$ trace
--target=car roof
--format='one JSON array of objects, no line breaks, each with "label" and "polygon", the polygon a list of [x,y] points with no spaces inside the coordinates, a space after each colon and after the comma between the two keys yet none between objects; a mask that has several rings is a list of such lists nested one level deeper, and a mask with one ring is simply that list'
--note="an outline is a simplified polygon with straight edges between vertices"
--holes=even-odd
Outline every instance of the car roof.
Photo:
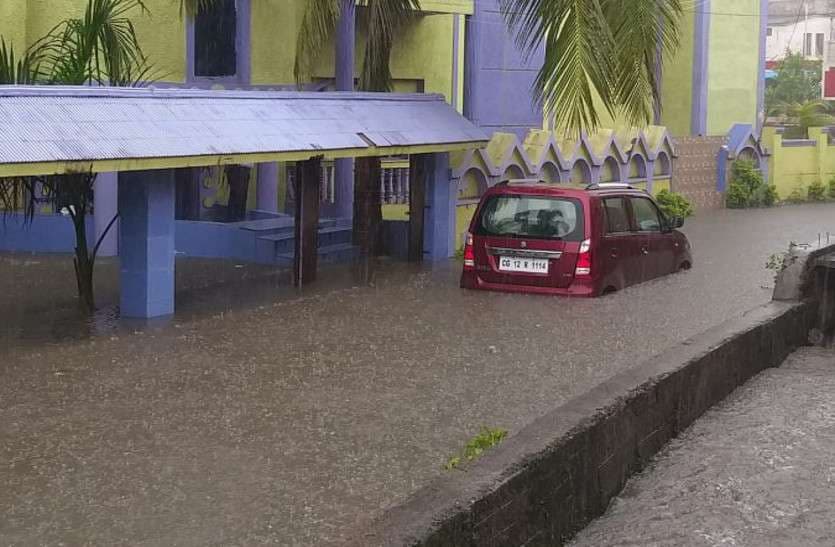
[{"label": "car roof", "polygon": [[561,197],[572,197],[576,198],[601,197],[620,195],[648,196],[649,194],[643,190],[635,188],[626,184],[609,186],[601,185],[555,184],[526,182],[513,184],[501,183],[489,189],[486,195],[506,194],[513,195],[537,195]]}]

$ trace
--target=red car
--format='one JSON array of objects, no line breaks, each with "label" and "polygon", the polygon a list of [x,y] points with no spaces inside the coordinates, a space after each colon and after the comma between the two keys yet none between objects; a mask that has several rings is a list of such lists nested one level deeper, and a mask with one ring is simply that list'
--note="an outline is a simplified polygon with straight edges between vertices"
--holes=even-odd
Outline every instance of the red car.
[{"label": "red car", "polygon": [[504,183],[491,188],[483,197],[471,222],[464,251],[464,267],[460,282],[462,288],[580,296],[598,296],[622,289],[628,286],[692,267],[690,245],[685,235],[676,230],[684,224],[681,218],[667,219],[649,194],[625,184],[594,184],[584,188],[528,183]]}]

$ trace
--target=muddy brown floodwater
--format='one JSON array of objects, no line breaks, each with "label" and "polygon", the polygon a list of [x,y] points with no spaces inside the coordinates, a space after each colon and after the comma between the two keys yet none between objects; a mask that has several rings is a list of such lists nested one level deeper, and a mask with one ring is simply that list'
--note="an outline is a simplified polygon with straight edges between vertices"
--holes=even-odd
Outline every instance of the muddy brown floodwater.
[{"label": "muddy brown floodwater", "polygon": [[789,357],[782,367],[763,372],[699,420],[663,450],[643,473],[629,481],[620,497],[614,500],[606,514],[578,535],[572,547],[669,546],[831,547],[835,542],[835,460],[835,351],[805,347]]},{"label": "muddy brown floodwater", "polygon": [[118,290],[115,263],[101,264],[99,297],[104,313],[80,329],[70,310],[73,281],[67,258],[13,255],[0,258],[2,326],[0,362],[0,538],[7,544],[133,544],[158,545],[255,544],[310,545],[340,539],[348,526],[372,517],[444,473],[443,463],[484,425],[518,431],[533,419],[615,373],[769,299],[772,274],[763,267],[769,254],[785,249],[789,240],[816,242],[818,233],[835,232],[835,205],[823,204],[758,211],[719,211],[690,219],[685,230],[694,244],[695,265],[689,272],[656,280],[601,299],[580,300],[459,290],[457,283],[460,263],[449,261],[420,269],[392,263],[383,264],[373,287],[356,285],[344,270],[328,269],[322,282],[300,294],[286,288],[277,273],[245,265],[183,261],[178,262],[178,314],[170,321],[145,325],[120,321],[113,305]]}]

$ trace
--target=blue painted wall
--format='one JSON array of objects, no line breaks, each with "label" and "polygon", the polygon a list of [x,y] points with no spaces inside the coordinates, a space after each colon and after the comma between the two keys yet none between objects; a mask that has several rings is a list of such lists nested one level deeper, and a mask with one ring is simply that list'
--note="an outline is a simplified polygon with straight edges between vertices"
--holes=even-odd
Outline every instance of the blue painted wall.
[{"label": "blue painted wall", "polygon": [[[37,214],[31,223],[24,223],[22,214],[13,213],[0,220],[0,251],[27,252],[62,253],[74,252],[75,244],[75,233],[70,219],[56,214]],[[89,247],[94,245],[95,224],[92,216],[87,216],[86,221]]]},{"label": "blue painted wall", "polygon": [[466,34],[466,69],[464,114],[473,122],[488,131],[503,131],[517,133],[522,139],[530,127],[542,127],[541,109],[535,105],[531,91],[544,55],[544,49],[534,53],[526,63],[517,47],[498,8],[498,0],[475,0],[475,14],[468,18]]}]

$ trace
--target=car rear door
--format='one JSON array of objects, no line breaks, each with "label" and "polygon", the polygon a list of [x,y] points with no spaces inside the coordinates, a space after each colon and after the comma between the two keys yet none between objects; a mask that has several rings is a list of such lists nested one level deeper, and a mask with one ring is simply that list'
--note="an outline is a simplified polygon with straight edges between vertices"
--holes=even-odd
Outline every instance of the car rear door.
[{"label": "car rear door", "polygon": [[[491,196],[480,208],[472,223],[473,241],[476,273],[482,281],[489,283],[565,288],[569,286],[572,281],[580,244],[584,236],[584,216],[582,203],[575,199],[565,199],[534,195],[499,195]],[[566,225],[570,230],[561,237],[551,237],[522,230],[518,233],[502,235],[494,228],[498,217],[503,215],[519,226],[530,227],[537,223],[545,203],[550,201],[559,202],[559,209],[565,216]]]},{"label": "car rear door", "polygon": [[633,217],[633,229],[640,239],[641,275],[643,281],[671,273],[674,265],[674,242],[669,232],[665,233],[662,214],[654,203],[649,197],[631,196],[630,199]]},{"label": "car rear door", "polygon": [[601,198],[602,207],[604,214],[604,234],[601,240],[602,250],[601,254],[603,285],[623,288],[637,282],[639,265],[637,256],[638,248],[638,240],[631,228],[628,200],[625,196],[610,196]]}]

